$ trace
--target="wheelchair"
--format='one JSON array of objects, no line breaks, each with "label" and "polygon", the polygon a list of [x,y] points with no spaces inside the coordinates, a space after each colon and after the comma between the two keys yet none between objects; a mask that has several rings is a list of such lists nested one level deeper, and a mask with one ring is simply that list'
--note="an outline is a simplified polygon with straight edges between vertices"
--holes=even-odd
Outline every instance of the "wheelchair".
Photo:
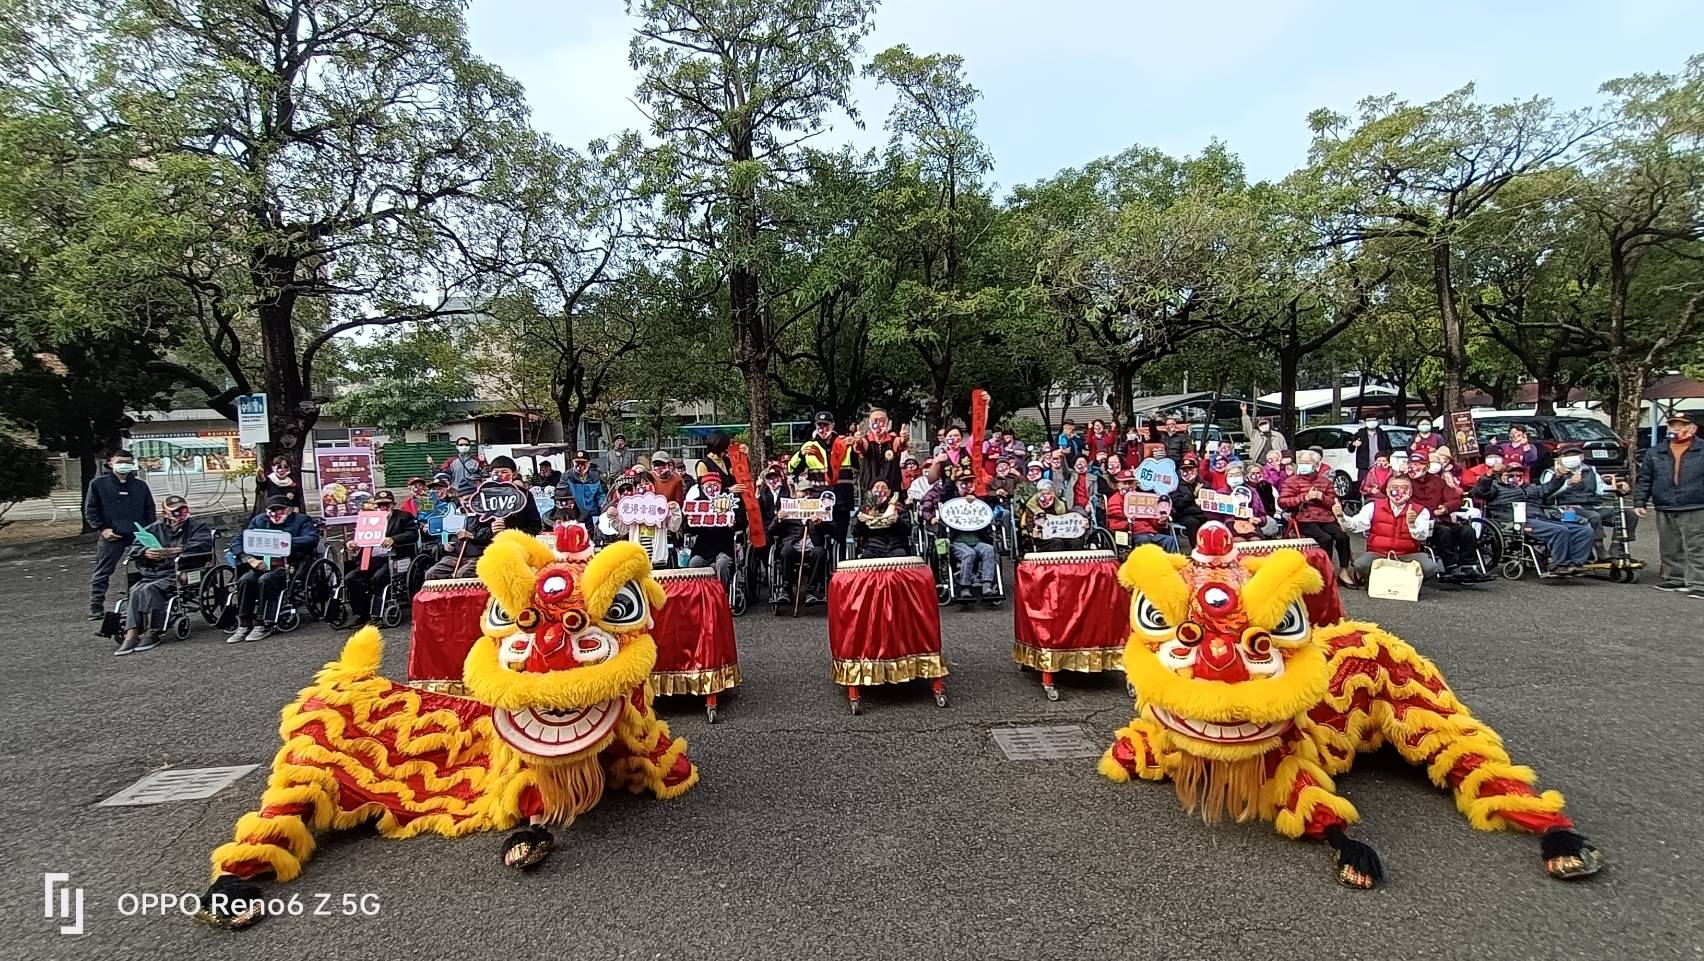
[{"label": "wheelchair", "polygon": [[[302,624],[300,609],[305,606],[306,582],[304,575],[309,568],[324,559],[317,557],[308,562],[288,564],[286,585],[279,594],[271,612],[271,617],[260,616],[262,622],[270,621],[275,633],[292,633]],[[222,630],[233,630],[239,621],[234,602],[235,586],[239,573],[234,563],[227,562],[210,571],[203,585],[204,618],[210,609],[216,613],[208,620]]]},{"label": "wheelchair", "polygon": [[751,566],[751,551],[747,531],[736,531],[733,561],[733,573],[728,586],[728,601],[731,613],[735,616],[742,616],[747,610],[755,578]]},{"label": "wheelchair", "polygon": [[952,552],[950,538],[945,528],[938,528],[931,536],[932,547],[927,557],[935,578],[938,604],[942,607],[949,607],[955,602],[967,604],[975,603],[998,604],[1006,600],[1007,596],[1004,567],[996,540],[994,571],[994,594],[974,597],[959,595],[959,585],[957,581],[957,562]]},{"label": "wheelchair", "polygon": [[[773,605],[773,612],[777,617],[787,612],[788,605],[779,603],[780,598],[801,593],[797,570],[792,581],[786,580],[786,566],[782,553],[780,539],[774,539],[768,545],[764,576],[768,587],[766,600]],[[815,563],[823,567],[820,575],[822,597],[825,601],[828,584],[845,550],[845,543],[834,536],[831,526],[822,540],[823,558]],[[803,594],[808,597],[815,582],[812,570],[804,570]],[[803,596],[793,596],[792,613],[796,616],[805,605]],[[801,557],[801,567],[805,563]]]},{"label": "wheelchair", "polygon": [[[405,611],[403,601],[410,601],[417,589],[412,587],[415,577],[415,568],[419,566],[418,579],[423,584],[426,567],[418,565],[417,558],[389,554],[382,558],[374,558],[372,563],[385,563],[389,569],[389,576],[384,586],[369,599],[369,603],[377,612],[376,616],[370,610],[367,616],[388,630],[401,624]],[[345,570],[325,555],[310,564],[308,593],[310,610],[313,610],[315,592],[327,589],[327,573],[314,571],[314,565],[325,564],[337,575],[329,587],[330,595],[319,601],[320,612],[315,614],[333,628],[342,629],[353,623],[357,615],[349,603]],[[406,594],[399,598],[396,588],[401,584]]]},{"label": "wheelchair", "polygon": [[1106,511],[1106,495],[1096,494],[1091,498],[1089,516],[1090,528],[1085,537],[1083,549],[1116,552],[1116,540],[1113,532],[1105,525]]},{"label": "wheelchair", "polygon": [[[169,635],[178,640],[186,640],[190,635],[192,615],[198,615],[210,625],[215,623],[217,616],[216,606],[207,604],[209,576],[214,553],[208,552],[197,554],[183,554],[174,559],[173,589],[168,593],[165,612],[159,629],[162,636]],[[129,589],[113,609],[121,626],[129,603]],[[133,588],[144,579],[133,567],[126,567],[127,588]],[[112,636],[115,642],[122,641],[124,633],[121,628]],[[215,540],[219,532],[214,531]]]}]

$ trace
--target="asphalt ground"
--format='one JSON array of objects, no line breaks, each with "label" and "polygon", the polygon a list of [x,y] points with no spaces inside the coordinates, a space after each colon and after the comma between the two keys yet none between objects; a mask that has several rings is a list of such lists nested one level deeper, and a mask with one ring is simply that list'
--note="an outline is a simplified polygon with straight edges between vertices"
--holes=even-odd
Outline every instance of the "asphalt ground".
[{"label": "asphalt ground", "polygon": [[[699,787],[668,803],[614,794],[558,837],[560,849],[530,877],[500,867],[497,835],[393,842],[362,831],[324,841],[299,880],[270,891],[301,895],[306,912],[235,933],[206,928],[183,916],[124,916],[125,895],[198,893],[207,881],[207,858],[262,790],[264,767],[209,800],[112,809],[94,803],[156,769],[268,762],[277,746],[277,712],[342,641],[317,623],[261,644],[226,646],[211,628],[142,656],[115,658],[82,618],[89,548],[78,544],[0,560],[0,623],[7,625],[0,847],[0,958],[444,959],[481,957],[798,959],[1285,958],[1698,958],[1704,951],[1696,868],[1703,857],[1699,638],[1704,602],[1596,580],[1506,582],[1427,595],[1419,605],[1349,596],[1351,615],[1379,621],[1435,659],[1465,702],[1503,734],[1515,758],[1570,797],[1569,811],[1609,859],[1604,874],[1578,885],[1546,879],[1533,837],[1471,830],[1449,799],[1392,754],[1368,756],[1338,784],[1365,818],[1357,834],[1382,854],[1388,883],[1370,894],[1338,887],[1323,847],[1284,839],[1265,824],[1207,826],[1183,812],[1168,785],[1109,783],[1090,759],[1009,763],[989,735],[1000,725],[1080,724],[1102,745],[1131,713],[1119,676],[1064,675],[1057,704],[1010,661],[1011,610],[944,613],[951,706],[938,710],[923,683],[869,691],[865,716],[852,718],[829,675],[825,620],[751,614],[737,622],[745,682],[710,727],[695,699],[659,702],[703,772]],[[65,872],[85,893],[85,934],[64,937],[44,914],[44,872]],[[407,629],[389,632],[386,668],[403,676]]]}]

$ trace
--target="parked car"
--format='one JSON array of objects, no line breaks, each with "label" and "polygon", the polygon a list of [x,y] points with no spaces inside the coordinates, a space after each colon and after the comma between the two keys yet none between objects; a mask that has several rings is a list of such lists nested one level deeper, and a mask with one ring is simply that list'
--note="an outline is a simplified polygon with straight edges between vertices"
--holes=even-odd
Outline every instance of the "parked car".
[{"label": "parked car", "polygon": [[1198,452],[1202,449],[1203,432],[1207,431],[1208,448],[1215,448],[1221,439],[1228,439],[1232,442],[1233,450],[1239,458],[1248,459],[1251,449],[1249,440],[1241,430],[1223,427],[1217,424],[1210,425],[1194,422],[1191,426],[1191,443]]},{"label": "parked car", "polygon": [[[1356,452],[1347,446],[1361,426],[1360,422],[1340,424],[1311,426],[1298,431],[1291,441],[1292,449],[1300,450],[1316,447],[1323,449],[1326,468],[1331,470],[1338,497],[1352,503],[1359,500],[1358,487],[1359,471],[1356,465]],[[1412,441],[1416,431],[1411,426],[1387,425],[1383,429],[1391,444],[1391,450],[1406,448]]]},{"label": "parked car", "polygon": [[1541,471],[1550,467],[1559,448],[1565,444],[1576,444],[1582,447],[1586,463],[1604,473],[1625,473],[1630,466],[1628,445],[1606,425],[1592,418],[1562,415],[1541,415],[1500,411],[1473,411],[1475,430],[1480,446],[1507,441],[1509,428],[1518,425],[1524,427],[1540,452],[1536,468]]}]

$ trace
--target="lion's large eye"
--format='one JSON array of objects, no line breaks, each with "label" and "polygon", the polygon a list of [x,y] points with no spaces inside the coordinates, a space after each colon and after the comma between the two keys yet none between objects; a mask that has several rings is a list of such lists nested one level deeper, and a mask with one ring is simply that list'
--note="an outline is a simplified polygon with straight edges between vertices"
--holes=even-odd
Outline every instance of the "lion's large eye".
[{"label": "lion's large eye", "polygon": [[1278,625],[1272,629],[1271,636],[1274,642],[1281,644],[1288,642],[1293,644],[1304,640],[1309,636],[1310,628],[1305,607],[1301,601],[1297,600],[1288,607]]},{"label": "lion's large eye", "polygon": [[1133,623],[1140,629],[1149,633],[1159,634],[1167,632],[1171,629],[1164,616],[1148,599],[1145,595],[1138,593],[1133,600]]},{"label": "lion's large eye", "polygon": [[484,617],[488,624],[499,627],[509,627],[514,625],[515,620],[502,606],[494,596],[488,602],[485,612]]},{"label": "lion's large eye", "polygon": [[602,620],[608,625],[615,628],[630,628],[639,626],[645,622],[649,614],[647,600],[638,583],[629,583],[619,590],[611,602]]}]

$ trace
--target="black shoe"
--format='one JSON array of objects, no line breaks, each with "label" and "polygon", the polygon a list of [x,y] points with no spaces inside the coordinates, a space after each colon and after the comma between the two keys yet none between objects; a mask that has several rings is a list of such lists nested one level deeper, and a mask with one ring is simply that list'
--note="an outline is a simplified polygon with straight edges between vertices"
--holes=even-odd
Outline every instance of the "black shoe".
[{"label": "black shoe", "polygon": [[356,616],[343,628],[346,630],[357,630],[367,625],[370,619],[365,616]]},{"label": "black shoe", "polygon": [[1651,586],[1656,590],[1666,592],[1673,592],[1678,593],[1687,591],[1687,587],[1684,583],[1666,582],[1662,582]]}]

